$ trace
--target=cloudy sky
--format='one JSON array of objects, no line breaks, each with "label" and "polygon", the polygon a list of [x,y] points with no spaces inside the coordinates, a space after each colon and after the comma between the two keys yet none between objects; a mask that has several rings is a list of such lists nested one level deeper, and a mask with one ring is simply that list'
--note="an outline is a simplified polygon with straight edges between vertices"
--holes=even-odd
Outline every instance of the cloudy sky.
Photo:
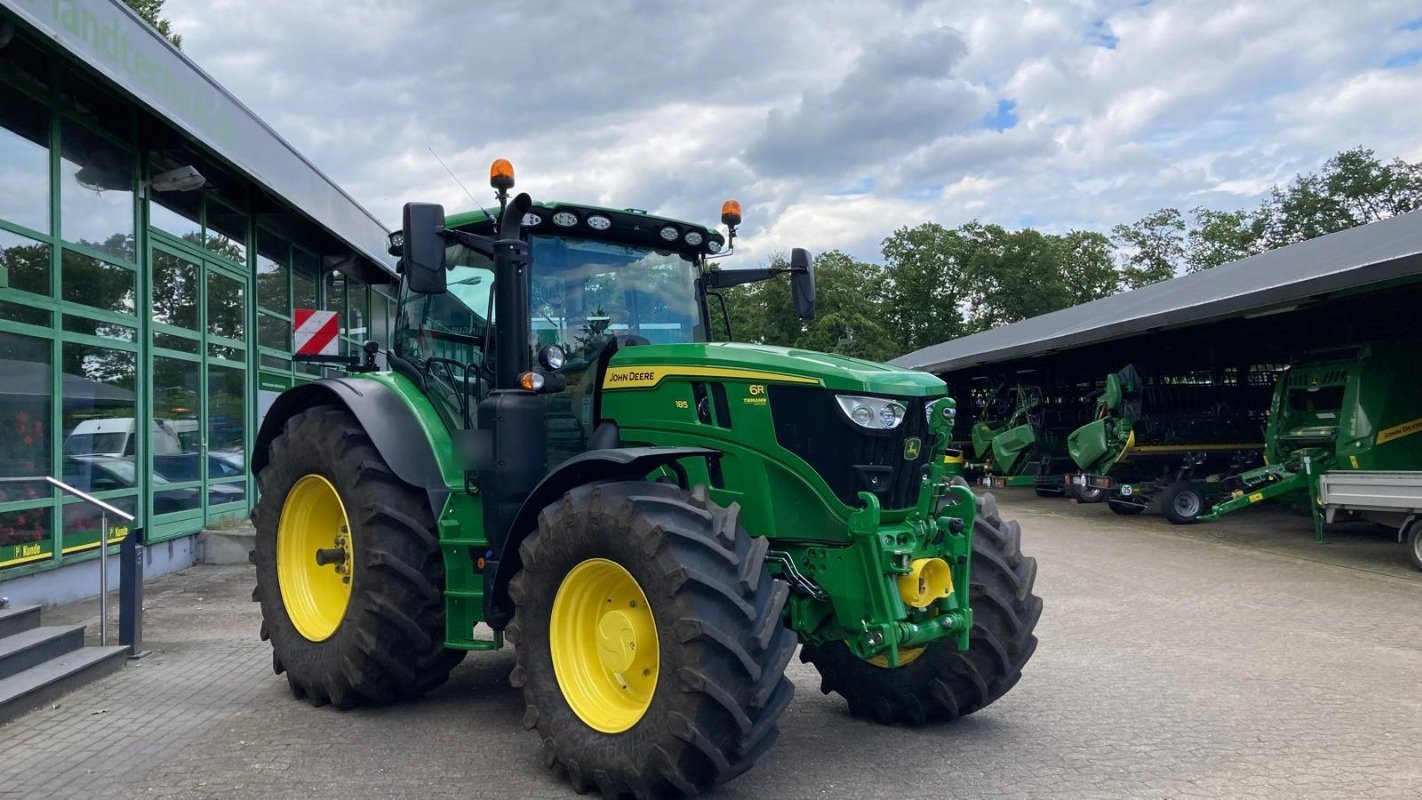
[{"label": "cloudy sky", "polygon": [[930,220],[953,226],[975,218],[1014,227],[1105,229],[1163,206],[1234,208],[1250,205],[1271,186],[1347,147],[1366,145],[1385,157],[1422,158],[1422,8],[1416,1],[1116,2],[1109,0],[956,2],[588,0],[505,3],[459,0],[168,0],[166,10],[190,55],[387,224],[398,222],[400,203],[415,198],[464,209],[472,205],[429,152],[432,146],[483,201],[488,162],[506,156],[518,169],[519,187],[538,197],[629,207],[711,222],[725,197],[738,197],[747,211],[740,251],[753,257],[798,245],[877,258],[880,240],[895,228]]}]

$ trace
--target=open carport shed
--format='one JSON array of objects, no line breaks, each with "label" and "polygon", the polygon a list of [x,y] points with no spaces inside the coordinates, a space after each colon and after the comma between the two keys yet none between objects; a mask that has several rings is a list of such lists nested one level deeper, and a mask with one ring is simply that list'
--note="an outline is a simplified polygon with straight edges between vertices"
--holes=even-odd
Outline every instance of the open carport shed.
[{"label": "open carport shed", "polygon": [[1030,369],[1053,385],[1083,381],[1099,382],[1105,374],[1133,361],[1175,371],[1208,370],[1266,364],[1284,364],[1308,351],[1370,341],[1399,339],[1422,333],[1422,212],[1414,212],[1235,261],[1221,266],[914,351],[892,362],[944,376],[957,391],[976,376],[1010,376]]}]

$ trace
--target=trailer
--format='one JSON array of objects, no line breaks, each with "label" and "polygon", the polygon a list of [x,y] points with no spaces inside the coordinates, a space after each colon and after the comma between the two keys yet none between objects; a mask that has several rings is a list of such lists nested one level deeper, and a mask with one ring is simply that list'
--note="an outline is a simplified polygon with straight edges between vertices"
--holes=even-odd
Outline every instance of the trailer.
[{"label": "trailer", "polygon": [[1422,471],[1336,471],[1322,474],[1319,479],[1319,497],[1322,516],[1329,523],[1345,519],[1361,519],[1396,529],[1399,543],[1405,541],[1410,559],[1416,568],[1422,571]]}]

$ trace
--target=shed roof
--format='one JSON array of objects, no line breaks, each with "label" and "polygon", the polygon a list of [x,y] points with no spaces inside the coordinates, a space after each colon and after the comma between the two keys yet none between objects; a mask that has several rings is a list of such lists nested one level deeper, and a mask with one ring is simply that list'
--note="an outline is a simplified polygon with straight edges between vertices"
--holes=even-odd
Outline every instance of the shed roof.
[{"label": "shed roof", "polygon": [[1061,351],[1163,329],[1175,329],[1232,319],[1289,311],[1303,303],[1343,293],[1353,293],[1390,282],[1422,281],[1422,210],[1295,244],[1145,287],[923,348],[893,360],[893,364],[940,373]]}]

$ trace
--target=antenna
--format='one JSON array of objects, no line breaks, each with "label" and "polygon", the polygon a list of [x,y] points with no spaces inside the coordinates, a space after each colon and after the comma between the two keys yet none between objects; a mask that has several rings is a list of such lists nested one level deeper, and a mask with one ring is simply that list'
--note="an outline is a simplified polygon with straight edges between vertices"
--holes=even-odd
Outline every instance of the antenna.
[{"label": "antenna", "polygon": [[492,222],[494,219],[492,215],[475,197],[464,185],[438,154],[431,145],[426,147],[455,182],[485,215]]}]

